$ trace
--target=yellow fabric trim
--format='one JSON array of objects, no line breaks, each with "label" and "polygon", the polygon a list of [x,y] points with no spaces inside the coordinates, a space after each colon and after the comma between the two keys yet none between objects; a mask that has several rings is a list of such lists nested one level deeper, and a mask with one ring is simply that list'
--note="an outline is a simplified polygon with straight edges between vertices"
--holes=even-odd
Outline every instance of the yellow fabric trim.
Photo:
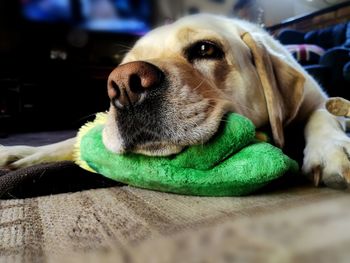
[{"label": "yellow fabric trim", "polygon": [[95,172],[85,161],[81,159],[80,144],[83,137],[85,135],[94,127],[99,124],[105,124],[107,119],[107,112],[101,112],[96,114],[95,120],[91,122],[88,122],[82,126],[79,130],[77,134],[77,140],[75,145],[74,146],[74,162],[82,168],[91,172]]}]

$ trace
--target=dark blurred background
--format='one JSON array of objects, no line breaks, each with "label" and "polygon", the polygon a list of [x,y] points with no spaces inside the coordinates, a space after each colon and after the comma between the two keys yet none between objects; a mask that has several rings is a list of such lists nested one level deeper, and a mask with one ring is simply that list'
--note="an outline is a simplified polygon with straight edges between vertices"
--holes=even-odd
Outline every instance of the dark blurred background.
[{"label": "dark blurred background", "polygon": [[106,79],[109,73],[119,62],[122,56],[132,45],[137,38],[147,32],[155,22],[153,18],[153,3],[148,0],[133,1],[85,0],[15,0],[15,1],[0,1],[0,129],[17,130],[30,130],[72,128],[80,126],[91,113],[107,110],[108,102],[106,95]]},{"label": "dark blurred background", "polygon": [[184,15],[201,12],[207,12],[245,18],[267,27],[275,25],[288,18],[316,11],[345,1],[317,0],[208,0],[192,0],[188,1],[154,0],[0,0],[0,135],[12,132],[78,128],[96,112],[107,110],[109,104],[106,93],[106,79],[109,73],[120,61],[124,54],[138,38],[154,27],[174,20]]}]

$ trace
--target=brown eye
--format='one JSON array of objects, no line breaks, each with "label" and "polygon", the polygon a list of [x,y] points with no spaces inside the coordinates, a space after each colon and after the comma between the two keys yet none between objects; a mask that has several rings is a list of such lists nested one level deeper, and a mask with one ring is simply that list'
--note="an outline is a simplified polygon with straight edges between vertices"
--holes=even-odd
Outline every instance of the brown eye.
[{"label": "brown eye", "polygon": [[222,50],[218,45],[213,42],[209,41],[200,41],[190,46],[185,52],[185,54],[188,60],[191,61],[202,59],[220,59],[224,56],[224,52]]},{"label": "brown eye", "polygon": [[204,44],[201,44],[200,48],[200,52],[202,56],[211,56],[215,53],[215,49],[213,45],[210,45],[206,43],[202,43]]}]

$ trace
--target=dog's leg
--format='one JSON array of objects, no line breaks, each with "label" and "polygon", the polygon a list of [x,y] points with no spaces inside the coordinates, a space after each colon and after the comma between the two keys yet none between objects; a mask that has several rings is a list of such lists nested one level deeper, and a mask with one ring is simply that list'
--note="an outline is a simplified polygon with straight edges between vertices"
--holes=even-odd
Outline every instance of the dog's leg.
[{"label": "dog's leg", "polygon": [[53,162],[68,160],[73,160],[73,156],[74,146],[76,138],[72,138],[67,140],[53,144],[38,147],[24,146],[0,146],[0,167],[6,167],[12,169],[16,169],[30,166],[35,164]]},{"label": "dog's leg", "polygon": [[350,139],[344,132],[344,124],[342,120],[332,115],[324,109],[318,109],[310,117],[305,129],[306,146],[304,152],[304,157],[303,172],[312,176],[312,177],[316,186],[321,182],[325,183],[328,186],[335,188],[347,188],[350,184]]}]

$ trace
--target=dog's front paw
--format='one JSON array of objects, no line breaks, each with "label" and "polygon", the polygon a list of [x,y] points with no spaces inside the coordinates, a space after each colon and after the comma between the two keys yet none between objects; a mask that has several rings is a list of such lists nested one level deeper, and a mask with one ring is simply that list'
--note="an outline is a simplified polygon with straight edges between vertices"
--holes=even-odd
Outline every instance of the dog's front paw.
[{"label": "dog's front paw", "polygon": [[31,156],[35,154],[35,147],[27,146],[4,146],[0,145],[0,167],[15,169],[21,168],[27,166],[29,166],[33,160],[32,160]]},{"label": "dog's front paw", "polygon": [[342,134],[331,138],[328,138],[324,141],[318,141],[316,140],[309,142],[304,151],[304,162],[302,170],[314,183],[317,186],[322,183],[332,188],[345,189],[350,187],[350,139],[344,134]]}]

